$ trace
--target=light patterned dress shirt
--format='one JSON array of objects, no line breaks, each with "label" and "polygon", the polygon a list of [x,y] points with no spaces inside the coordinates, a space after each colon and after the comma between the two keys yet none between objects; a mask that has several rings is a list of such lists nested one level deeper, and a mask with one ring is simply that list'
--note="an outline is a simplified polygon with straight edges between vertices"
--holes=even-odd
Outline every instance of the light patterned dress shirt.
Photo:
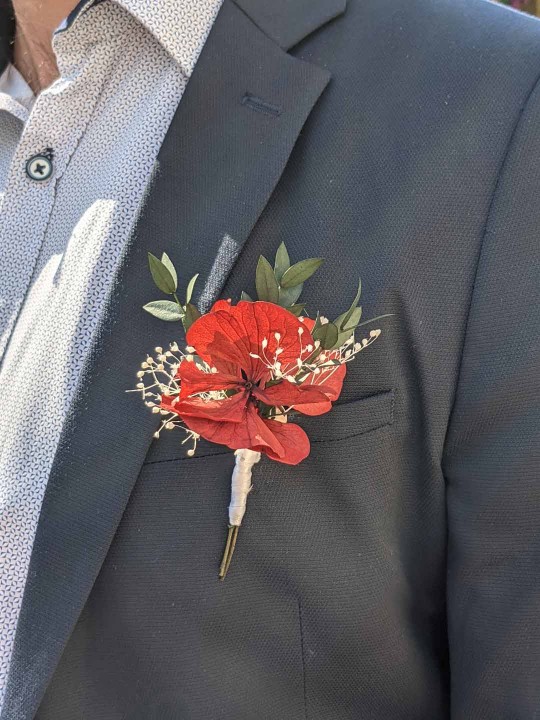
[{"label": "light patterned dress shirt", "polygon": [[[115,276],[156,166],[157,155],[222,0],[83,0],[57,30],[52,41],[61,76],[35,99],[20,74],[10,65],[0,79],[0,396],[3,402],[0,417],[0,699],[2,703],[33,542],[44,493],[57,449],[91,348],[100,341],[99,331]],[[27,163],[35,155],[45,156],[45,160]]]}]

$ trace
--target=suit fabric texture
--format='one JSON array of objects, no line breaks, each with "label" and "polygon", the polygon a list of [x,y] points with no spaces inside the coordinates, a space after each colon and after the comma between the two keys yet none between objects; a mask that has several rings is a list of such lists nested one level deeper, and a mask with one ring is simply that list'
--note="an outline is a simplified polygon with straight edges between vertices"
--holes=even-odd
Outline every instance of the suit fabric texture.
[{"label": "suit fabric texture", "polygon": [[[117,291],[87,373],[86,384],[48,483],[25,593],[2,720],[330,720],[532,720],[540,710],[540,544],[538,315],[540,186],[540,22],[482,0],[348,0],[225,0],[161,149],[154,183],[118,278]],[[156,421],[135,395],[125,393],[145,353],[174,339],[176,327],[161,323],[139,309],[155,295],[145,253],[166,251],[178,267],[182,286],[194,272],[201,272],[200,300],[208,307],[214,299],[253,291],[254,266],[260,253],[270,256],[284,240],[294,260],[321,255],[327,262],[305,289],[311,303],[331,317],[341,312],[361,275],[366,317],[390,312],[380,339],[349,368],[340,402],[330,414],[302,422],[312,440],[312,455],[296,468],[263,461],[255,468],[254,487],[230,577],[218,583],[233,455],[225,449],[202,442],[195,457],[187,459],[174,432],[152,442]]]}]

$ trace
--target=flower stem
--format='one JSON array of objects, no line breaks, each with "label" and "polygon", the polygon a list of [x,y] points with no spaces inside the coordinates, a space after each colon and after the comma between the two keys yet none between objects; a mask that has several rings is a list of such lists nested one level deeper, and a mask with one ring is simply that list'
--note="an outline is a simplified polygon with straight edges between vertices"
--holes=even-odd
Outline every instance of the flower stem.
[{"label": "flower stem", "polygon": [[219,571],[219,577],[222,581],[227,574],[235,548],[239,529],[246,510],[247,497],[251,488],[252,467],[261,459],[261,453],[250,449],[244,448],[235,451],[235,464],[231,480],[231,501],[229,507],[229,527],[226,545]]},{"label": "flower stem", "polygon": [[227,539],[222,561],[220,566],[219,575],[220,580],[223,580],[227,574],[231,563],[235,548],[239,530],[239,526],[229,525]]}]

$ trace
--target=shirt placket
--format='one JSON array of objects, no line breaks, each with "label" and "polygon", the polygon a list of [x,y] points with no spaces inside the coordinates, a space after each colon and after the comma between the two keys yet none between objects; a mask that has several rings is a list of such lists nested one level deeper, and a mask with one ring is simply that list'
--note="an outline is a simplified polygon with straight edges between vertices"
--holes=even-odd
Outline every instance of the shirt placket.
[{"label": "shirt placket", "polygon": [[[58,187],[90,120],[99,98],[112,61],[104,38],[97,37],[94,19],[83,15],[70,28],[55,36],[54,44],[62,76],[38,96],[13,157],[5,186],[0,215],[0,266],[11,270],[3,279],[0,289],[0,363],[3,358],[15,325],[31,284],[50,225],[55,222],[54,209]],[[43,179],[39,175],[47,175],[50,170],[50,176]]]}]

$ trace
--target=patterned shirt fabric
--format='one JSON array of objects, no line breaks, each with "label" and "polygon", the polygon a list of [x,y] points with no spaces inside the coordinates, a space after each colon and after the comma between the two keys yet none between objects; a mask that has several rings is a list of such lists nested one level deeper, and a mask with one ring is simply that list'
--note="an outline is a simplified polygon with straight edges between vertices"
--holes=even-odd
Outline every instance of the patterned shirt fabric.
[{"label": "patterned shirt fabric", "polygon": [[[99,340],[99,329],[118,268],[154,170],[159,150],[222,0],[84,0],[55,32],[53,41],[60,77],[35,98],[16,70],[9,66],[0,79],[0,389],[3,410],[0,416],[0,706],[3,699],[28,567],[43,496],[64,426],[67,422],[90,350]],[[45,182],[32,179],[26,171],[28,159],[45,152],[52,161],[52,174]]]},{"label": "patterned shirt fabric", "polygon": [[0,203],[3,195],[3,189],[10,167],[12,158],[19,141],[24,124],[27,120],[35,98],[32,91],[24,79],[11,63],[0,76]]}]

